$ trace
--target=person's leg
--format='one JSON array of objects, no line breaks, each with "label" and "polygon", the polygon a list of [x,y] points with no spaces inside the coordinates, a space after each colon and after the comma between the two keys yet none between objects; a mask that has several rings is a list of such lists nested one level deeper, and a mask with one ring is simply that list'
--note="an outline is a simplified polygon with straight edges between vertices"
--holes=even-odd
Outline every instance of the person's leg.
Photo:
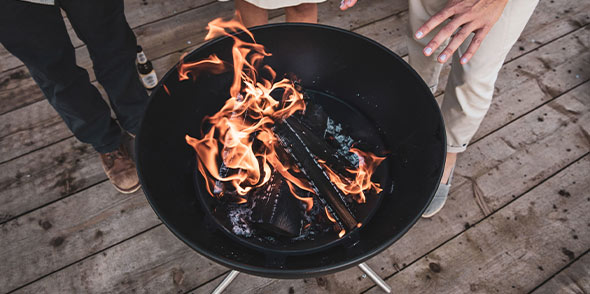
[{"label": "person's leg", "polygon": [[318,23],[318,9],[316,3],[304,3],[296,6],[287,7],[285,8],[286,16],[286,22],[297,22],[314,23]]},{"label": "person's leg", "polygon": [[136,39],[125,18],[123,0],[105,0],[99,1],[77,0],[60,0],[60,5],[65,11],[78,37],[87,45],[97,79],[107,92],[111,105],[121,126],[127,131],[133,134],[137,133],[148,99],[146,90],[140,82],[135,63],[137,46]]},{"label": "person's leg", "polygon": [[68,35],[59,8],[52,6],[28,3],[16,0],[4,0],[0,12],[0,41],[9,52],[18,58],[26,65],[35,81],[39,85],[49,102],[57,111],[74,134],[80,141],[91,144],[98,152],[109,152],[114,150],[119,146],[121,131],[119,127],[111,117],[109,107],[103,100],[99,92],[90,82],[87,71],[76,65],[75,52]]},{"label": "person's leg", "polygon": [[487,35],[479,49],[467,64],[460,64],[460,57],[467,49],[471,38],[467,39],[453,55],[452,66],[444,96],[441,108],[447,131],[447,137],[448,151],[456,153],[464,151],[481,123],[491,104],[496,79],[505,59],[511,48],[517,40],[533,12],[538,0],[510,0],[504,10],[503,14]]},{"label": "person's leg", "polygon": [[[448,40],[429,56],[425,56],[423,51],[425,47],[440,30],[443,25],[441,25],[435,29],[429,34],[421,39],[416,39],[414,33],[431,17],[443,8],[446,4],[446,0],[409,0],[409,6],[408,41],[408,49],[409,63],[417,72],[431,89],[432,93],[436,92],[438,86],[439,78],[443,65],[437,61],[437,57],[447,45]],[[456,162],[457,154],[453,153],[447,152],[444,168],[443,176],[441,180],[442,185],[447,183]]]},{"label": "person's leg", "polygon": [[[436,59],[437,54],[433,54],[429,56],[424,55],[423,50],[425,47],[439,31],[441,26],[435,29],[428,35],[421,39],[416,39],[414,33],[432,16],[444,7],[446,0],[409,0],[409,17],[407,37],[409,63],[423,79],[430,88],[433,93],[436,91],[442,66]],[[436,53],[440,53],[446,47],[441,45]]]},{"label": "person's leg", "polygon": [[244,0],[235,0],[235,8],[239,13],[242,19],[243,24],[247,27],[250,27],[267,24],[268,22],[268,14],[267,10],[254,5]]}]

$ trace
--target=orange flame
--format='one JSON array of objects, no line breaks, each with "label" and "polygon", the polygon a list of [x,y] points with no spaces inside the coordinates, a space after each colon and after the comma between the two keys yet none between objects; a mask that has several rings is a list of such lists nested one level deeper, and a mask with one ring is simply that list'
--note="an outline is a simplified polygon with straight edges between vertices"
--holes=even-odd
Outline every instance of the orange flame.
[{"label": "orange flame", "polygon": [[359,160],[359,166],[355,169],[345,169],[354,176],[354,180],[338,174],[326,165],[324,161],[320,161],[320,163],[325,170],[331,181],[346,195],[353,195],[358,203],[365,203],[366,201],[365,191],[373,189],[376,193],[380,193],[382,190],[379,183],[372,182],[371,178],[377,167],[386,157],[379,157],[369,152],[366,152],[353,147],[351,147],[349,151],[356,154]]},{"label": "orange flame", "polygon": [[[334,218],[330,212],[329,212],[327,207],[324,207],[325,212],[328,219],[329,220],[333,223],[337,224],[336,227],[341,229],[338,234],[338,237],[341,238],[345,235],[346,231],[345,229],[341,228],[340,227],[337,223],[336,219]],[[358,224],[357,227],[359,227]]]},{"label": "orange flame", "polygon": [[[296,112],[306,110],[302,94],[296,90],[293,83],[286,78],[274,83],[275,73],[269,66],[261,66],[262,59],[269,55],[261,44],[256,44],[252,34],[237,20],[225,21],[218,18],[208,24],[209,31],[206,40],[219,36],[230,36],[234,42],[232,49],[233,66],[212,55],[205,60],[189,63],[180,63],[178,67],[179,80],[194,79],[203,72],[217,74],[233,69],[234,77],[230,92],[230,97],[220,111],[204,119],[203,125],[212,126],[199,140],[186,135],[185,140],[196,150],[199,171],[205,176],[207,189],[211,195],[215,196],[212,189],[217,181],[230,183],[239,195],[246,195],[251,189],[267,184],[273,169],[282,175],[288,182],[293,195],[306,203],[308,211],[313,207],[313,198],[297,196],[291,183],[305,191],[314,192],[307,180],[299,178],[292,173],[293,167],[281,161],[274,149],[278,143],[271,129],[275,122],[285,119]],[[228,32],[244,31],[254,42],[246,42]],[[234,172],[228,175],[219,175],[221,164]],[[275,89],[283,92],[281,100],[277,100],[270,95]],[[270,76],[271,80],[262,78],[259,74],[259,69],[265,70]],[[255,147],[255,142],[259,143],[260,147]]]},{"label": "orange flame", "polygon": [[[302,93],[298,92],[292,81],[285,79],[275,82],[276,74],[273,69],[266,65],[262,65],[262,59],[270,55],[262,45],[256,43],[253,36],[239,20],[239,15],[235,20],[225,21],[219,18],[212,21],[208,24],[207,40],[220,36],[227,36],[233,39],[232,54],[232,63],[227,62],[214,55],[196,62],[185,62],[181,59],[178,69],[179,80],[197,79],[200,74],[218,74],[233,71],[233,80],[230,89],[230,96],[220,110],[211,116],[205,117],[202,124],[204,128],[200,139],[185,135],[186,142],[193,147],[197,155],[197,168],[205,179],[207,191],[214,197],[222,197],[225,188],[232,186],[239,196],[244,196],[253,189],[264,185],[270,180],[272,172],[277,172],[285,179],[292,195],[306,204],[306,210],[310,211],[313,206],[313,197],[302,197],[296,194],[297,188],[312,193],[316,193],[307,179],[301,175],[298,167],[280,156],[282,149],[272,129],[275,123],[283,120],[297,112],[304,112],[306,107]],[[381,192],[379,184],[371,182],[371,176],[379,163],[384,159],[352,147],[350,151],[359,155],[359,168],[346,170],[355,177],[350,179],[340,176],[324,164],[327,173],[336,186],[346,194],[358,195],[358,203],[365,202],[364,190],[372,189]],[[247,43],[232,33],[244,32],[252,41]],[[278,100],[270,95],[274,93],[282,92],[282,97]],[[328,219],[335,223],[335,219],[325,208]],[[244,203],[248,200],[238,196],[237,203]],[[347,232],[338,226],[335,230],[341,229],[339,238]],[[229,172],[221,174],[222,169]]]},{"label": "orange flame", "polygon": [[327,217],[331,222],[336,223],[336,219],[332,216],[328,210],[328,208],[327,207],[323,207],[325,208],[325,212],[327,216]]}]

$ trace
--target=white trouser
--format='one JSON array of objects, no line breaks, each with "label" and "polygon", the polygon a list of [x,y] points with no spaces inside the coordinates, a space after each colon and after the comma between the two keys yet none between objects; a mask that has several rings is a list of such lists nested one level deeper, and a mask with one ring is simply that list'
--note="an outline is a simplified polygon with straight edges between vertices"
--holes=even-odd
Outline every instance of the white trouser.
[{"label": "white trouser", "polygon": [[[459,61],[461,56],[467,49],[471,40],[472,35],[461,45],[453,55],[451,69],[441,106],[442,113],[446,127],[447,141],[447,151],[455,153],[464,151],[478,128],[491,104],[496,78],[509,51],[520,35],[539,0],[509,0],[500,18],[490,31],[478,50],[467,64],[461,65]],[[447,0],[409,0],[409,36],[408,40],[409,58],[409,63],[421,76],[434,92],[437,86],[442,66],[437,60],[438,56],[446,46],[449,40],[444,43],[429,57],[424,56],[422,52],[425,46],[444,25],[440,25],[421,40],[414,39],[413,33],[431,17],[445,6]]]}]

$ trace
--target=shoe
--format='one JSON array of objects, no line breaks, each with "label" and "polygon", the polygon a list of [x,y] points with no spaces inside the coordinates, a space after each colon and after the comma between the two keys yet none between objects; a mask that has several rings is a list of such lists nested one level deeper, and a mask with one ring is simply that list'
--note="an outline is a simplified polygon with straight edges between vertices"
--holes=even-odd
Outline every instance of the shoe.
[{"label": "shoe", "polygon": [[130,194],[136,191],[140,188],[140,185],[134,161],[127,149],[126,144],[122,143],[117,150],[107,153],[101,153],[100,158],[105,172],[110,181],[114,185],[115,189],[124,194]]},{"label": "shoe", "polygon": [[455,167],[453,167],[450,174],[447,184],[440,184],[430,204],[425,211],[422,216],[424,218],[429,218],[433,216],[440,211],[443,207],[448,197],[449,192],[451,185],[451,180],[452,182]]}]

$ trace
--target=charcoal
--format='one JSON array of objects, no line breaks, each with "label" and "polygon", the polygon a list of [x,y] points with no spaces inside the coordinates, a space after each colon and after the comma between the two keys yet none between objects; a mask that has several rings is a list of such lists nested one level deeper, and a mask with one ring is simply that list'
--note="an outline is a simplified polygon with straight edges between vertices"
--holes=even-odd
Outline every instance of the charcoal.
[{"label": "charcoal", "polygon": [[358,223],[345,204],[345,198],[338,189],[333,185],[308,146],[303,142],[306,135],[297,130],[292,124],[296,124],[295,119],[289,118],[280,123],[276,123],[274,127],[274,131],[281,145],[295,160],[302,171],[310,181],[315,189],[319,198],[328,209],[339,224],[350,231],[356,227]]},{"label": "charcoal", "polygon": [[301,202],[290,193],[288,186],[281,176],[277,173],[273,173],[269,181],[263,186],[255,190],[251,195],[251,200],[252,210],[251,221],[260,229],[264,231],[288,237],[295,237],[299,235],[302,229],[303,217],[303,210]]},{"label": "charcoal", "polygon": [[[327,165],[333,169],[336,172],[344,176],[350,175],[346,168],[355,168],[358,160],[352,162],[345,157],[341,156],[336,156],[340,153],[337,149],[328,144],[326,140],[322,137],[317,135],[317,133],[307,127],[301,117],[297,117],[293,116],[288,118],[286,120],[293,129],[299,134],[301,134],[300,138],[303,143],[315,157],[319,158],[325,161]],[[356,157],[356,155],[347,151],[348,153]]]}]

